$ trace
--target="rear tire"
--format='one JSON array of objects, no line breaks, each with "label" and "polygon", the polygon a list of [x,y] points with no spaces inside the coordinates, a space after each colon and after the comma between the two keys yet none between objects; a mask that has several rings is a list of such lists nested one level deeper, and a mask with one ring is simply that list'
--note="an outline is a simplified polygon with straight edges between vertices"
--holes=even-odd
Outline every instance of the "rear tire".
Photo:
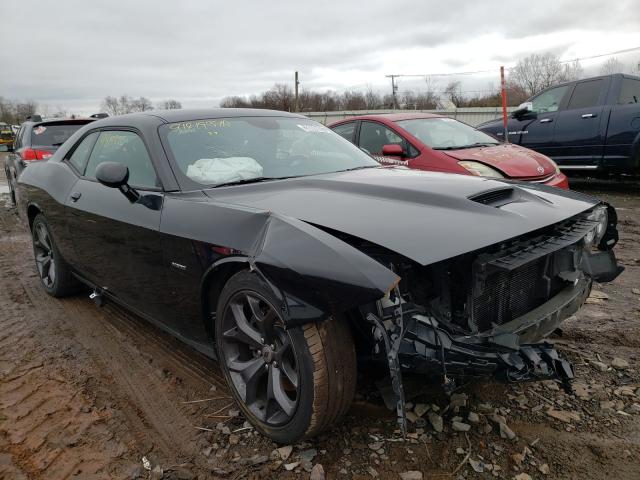
[{"label": "rear tire", "polygon": [[80,285],[79,281],[73,276],[68,266],[61,256],[53,240],[48,224],[44,215],[40,213],[36,215],[32,224],[32,239],[37,271],[43,288],[51,295],[55,297],[61,297],[69,295],[76,292]]},{"label": "rear tire", "polygon": [[[270,289],[256,274],[243,271],[231,277],[222,291],[219,299],[216,318],[216,344],[221,368],[236,401],[249,421],[263,434],[277,442],[287,444],[316,435],[339,421],[349,408],[354,397],[356,384],[356,356],[350,329],[346,321],[334,318],[285,330],[280,313],[282,306]],[[280,396],[272,394],[276,383],[280,382]],[[261,388],[266,391],[261,397]],[[286,397],[281,397],[284,390]]]}]

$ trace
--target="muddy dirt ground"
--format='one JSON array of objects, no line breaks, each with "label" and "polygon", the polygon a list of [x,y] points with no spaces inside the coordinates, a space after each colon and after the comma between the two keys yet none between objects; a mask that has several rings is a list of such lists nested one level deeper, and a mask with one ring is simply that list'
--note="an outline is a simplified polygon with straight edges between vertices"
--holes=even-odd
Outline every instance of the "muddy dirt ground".
[{"label": "muddy dirt ground", "polygon": [[[566,322],[563,336],[552,340],[574,362],[577,374],[575,395],[567,395],[551,383],[509,386],[477,381],[462,386],[450,400],[436,384],[423,385],[409,378],[408,400],[419,415],[412,416],[409,438],[402,440],[376,389],[363,379],[355,404],[343,424],[319,438],[283,449],[254,432],[237,413],[216,364],[138,318],[110,303],[99,309],[85,294],[60,300],[45,295],[35,274],[29,236],[22,228],[5,195],[0,193],[0,479],[129,478],[308,478],[314,465],[314,475],[324,471],[327,478],[442,478],[518,478],[640,479],[640,195],[637,185],[575,183],[574,187],[602,197],[619,208],[621,237],[616,255],[627,270],[615,282],[598,286],[582,312]],[[468,432],[453,431],[453,418],[472,426]],[[443,419],[443,432],[433,430],[439,419]]]}]

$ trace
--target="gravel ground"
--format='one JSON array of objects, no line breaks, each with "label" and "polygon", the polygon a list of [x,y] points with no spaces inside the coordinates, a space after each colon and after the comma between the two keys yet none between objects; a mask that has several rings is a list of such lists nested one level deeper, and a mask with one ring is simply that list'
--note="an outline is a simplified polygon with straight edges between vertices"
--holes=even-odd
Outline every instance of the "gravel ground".
[{"label": "gravel ground", "polygon": [[9,208],[0,178],[0,479],[116,478],[315,478],[373,479],[378,478],[518,478],[638,479],[640,451],[640,199],[637,185],[575,183],[574,188],[587,191],[614,203],[620,214],[621,241],[616,252],[626,271],[614,283],[599,285],[583,310],[565,323],[563,336],[552,340],[576,365],[575,395],[567,395],[552,382],[514,386],[475,381],[461,386],[450,399],[443,395],[439,386],[416,378],[407,378],[408,401],[412,410],[409,438],[401,440],[394,420],[366,376],[361,380],[356,401],[345,423],[315,440],[282,448],[256,434],[237,413],[216,364],[112,303],[99,308],[85,295],[59,300],[46,296],[35,276],[29,237],[19,224],[14,210]]}]

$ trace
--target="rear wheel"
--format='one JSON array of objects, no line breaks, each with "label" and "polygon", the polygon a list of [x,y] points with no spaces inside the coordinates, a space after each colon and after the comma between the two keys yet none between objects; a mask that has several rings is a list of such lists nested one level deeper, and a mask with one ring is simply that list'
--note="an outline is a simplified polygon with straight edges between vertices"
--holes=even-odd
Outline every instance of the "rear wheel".
[{"label": "rear wheel", "polygon": [[216,344],[222,369],[235,398],[249,421],[262,433],[280,443],[293,443],[301,438],[315,435],[338,421],[347,411],[355,394],[356,374],[356,357],[350,330],[346,322],[331,318],[322,322],[286,329],[280,313],[281,305],[269,288],[256,274],[241,271],[230,279],[221,293],[216,316]]},{"label": "rear wheel", "polygon": [[32,226],[32,241],[37,271],[44,289],[51,295],[57,297],[65,296],[75,292],[78,289],[79,283],[71,273],[69,268],[60,255],[55,245],[48,225],[46,219],[43,214],[38,214],[34,219]]}]

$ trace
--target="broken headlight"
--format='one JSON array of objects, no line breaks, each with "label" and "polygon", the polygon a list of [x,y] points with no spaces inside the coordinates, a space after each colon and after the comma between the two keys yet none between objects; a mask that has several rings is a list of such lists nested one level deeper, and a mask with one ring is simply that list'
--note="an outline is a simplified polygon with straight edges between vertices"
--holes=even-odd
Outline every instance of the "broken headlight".
[{"label": "broken headlight", "polygon": [[595,208],[588,214],[587,219],[597,222],[596,226],[586,234],[584,238],[585,246],[588,248],[599,244],[603,237],[607,229],[608,219],[607,207],[604,205],[600,205]]},{"label": "broken headlight", "polygon": [[504,176],[497,170],[482,163],[468,160],[458,162],[458,164],[467,170],[472,174],[479,176],[494,178],[504,178]]}]

